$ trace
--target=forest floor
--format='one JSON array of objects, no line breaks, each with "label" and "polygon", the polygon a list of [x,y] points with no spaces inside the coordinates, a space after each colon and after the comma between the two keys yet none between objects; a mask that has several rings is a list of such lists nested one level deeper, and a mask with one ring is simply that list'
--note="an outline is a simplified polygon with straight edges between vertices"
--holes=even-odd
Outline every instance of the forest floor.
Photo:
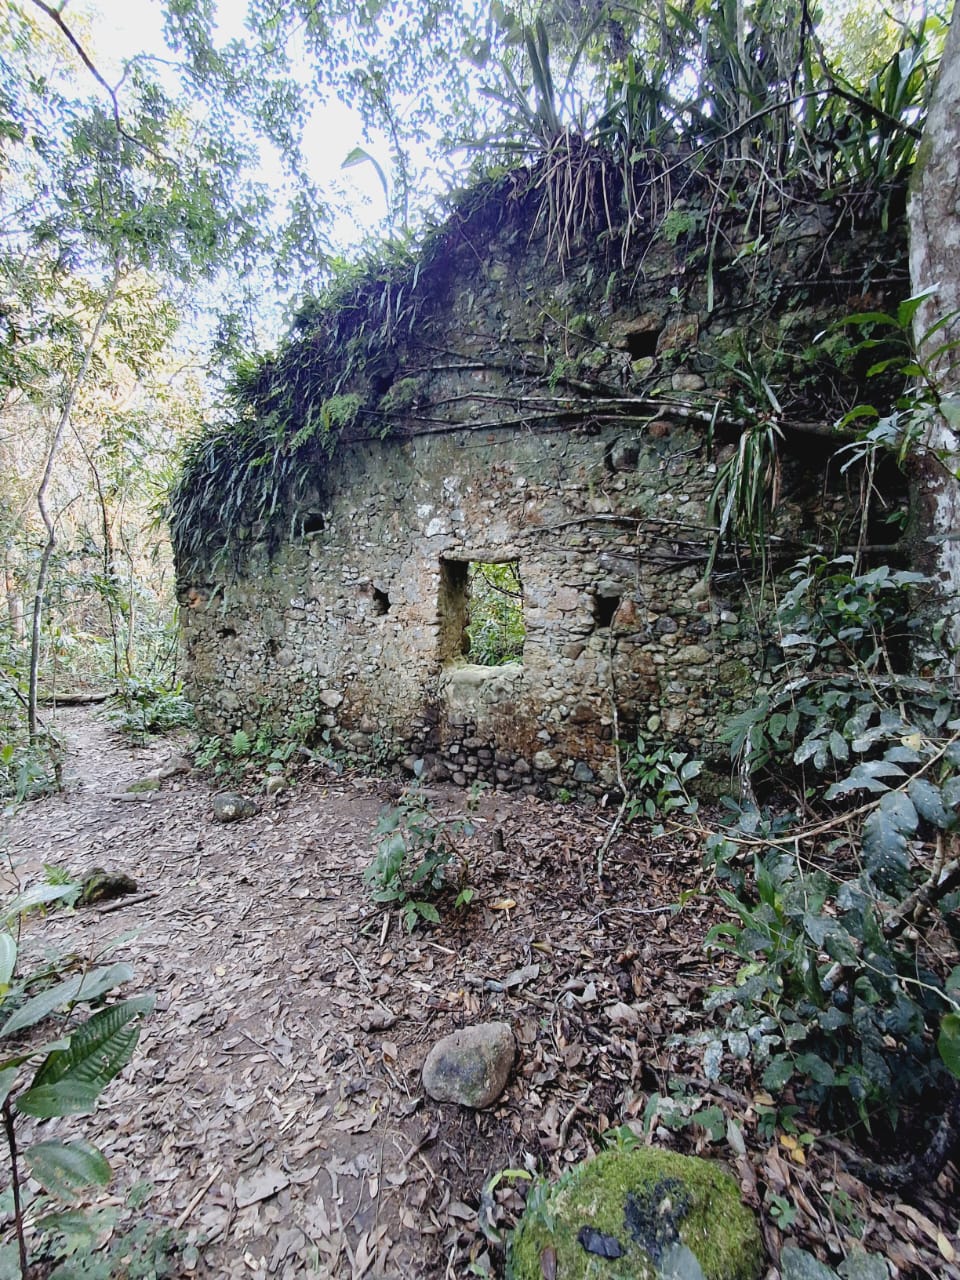
[{"label": "forest floor", "polygon": [[[602,1146],[604,1132],[628,1122],[644,1140],[723,1158],[738,1175],[746,1202],[762,1207],[772,1269],[788,1237],[835,1265],[856,1242],[888,1259],[895,1276],[957,1277],[957,1172],[953,1166],[908,1199],[868,1189],[845,1170],[835,1148],[819,1136],[799,1147],[766,1097],[735,1076],[723,1086],[703,1080],[702,1053],[681,1039],[711,1025],[703,1003],[719,967],[702,945],[718,915],[714,896],[700,894],[700,857],[694,843],[627,832],[614,841],[598,881],[597,855],[614,814],[489,792],[469,816],[464,791],[430,788],[437,812],[468,815],[478,829],[466,849],[475,898],[467,911],[441,901],[441,923],[406,933],[397,915],[375,905],[362,879],[379,811],[398,784],[313,764],[291,788],[261,802],[258,815],[228,826],[213,821],[211,801],[221,784],[198,774],[174,777],[136,801],[115,798],[183,746],[168,739],[138,749],[119,739],[96,710],[65,709],[55,723],[68,742],[64,793],[23,806],[7,824],[6,852],[20,882],[34,882],[47,862],[83,876],[96,866],[133,876],[141,892],[100,906],[27,917],[20,942],[27,960],[61,950],[87,963],[106,955],[135,966],[135,988],[158,996],[133,1061],[90,1118],[44,1123],[45,1130],[85,1136],[105,1150],[116,1175],[105,1201],[118,1209],[120,1234],[135,1222],[175,1228],[180,1247],[176,1274],[204,1277],[459,1277],[502,1273],[498,1234],[516,1220],[528,1182],[496,1174],[519,1168],[553,1176]],[[517,1033],[518,1063],[504,1096],[487,1111],[473,1112],[424,1097],[419,1072],[433,1042],[461,1025],[505,1019]],[[678,1129],[651,1115],[657,1096],[677,1099]],[[728,1145],[731,1121],[745,1140],[745,1152]]]}]

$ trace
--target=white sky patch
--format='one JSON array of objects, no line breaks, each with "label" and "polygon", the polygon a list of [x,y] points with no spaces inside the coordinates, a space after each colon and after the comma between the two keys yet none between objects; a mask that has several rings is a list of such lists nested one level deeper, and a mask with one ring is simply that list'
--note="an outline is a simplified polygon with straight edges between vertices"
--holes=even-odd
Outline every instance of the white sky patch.
[{"label": "white sky patch", "polygon": [[[306,128],[304,147],[312,176],[335,211],[331,234],[334,249],[348,255],[383,223],[388,207],[382,184],[373,164],[362,164],[343,170],[342,163],[357,146],[371,153],[387,174],[390,170],[390,156],[386,144],[365,138],[361,119],[354,109],[337,99],[317,107]],[[94,46],[96,64],[109,83],[117,82],[123,60],[142,53],[169,60],[172,56],[163,38],[164,8],[157,0],[68,0],[65,16],[84,15]],[[244,39],[246,5],[235,0],[223,0],[218,9],[218,34],[225,39]],[[262,165],[256,176],[277,192],[286,186],[278,160],[261,144]],[[309,79],[305,66],[304,79]]]}]

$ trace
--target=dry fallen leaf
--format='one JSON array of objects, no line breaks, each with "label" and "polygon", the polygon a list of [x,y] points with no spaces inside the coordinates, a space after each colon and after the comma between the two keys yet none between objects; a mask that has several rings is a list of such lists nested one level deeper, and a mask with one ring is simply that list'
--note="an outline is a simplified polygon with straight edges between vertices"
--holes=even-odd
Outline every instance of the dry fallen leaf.
[{"label": "dry fallen leaf", "polygon": [[240,1179],[236,1184],[235,1197],[236,1208],[240,1209],[266,1199],[289,1185],[289,1179],[283,1171],[276,1167],[264,1166],[254,1174]]}]

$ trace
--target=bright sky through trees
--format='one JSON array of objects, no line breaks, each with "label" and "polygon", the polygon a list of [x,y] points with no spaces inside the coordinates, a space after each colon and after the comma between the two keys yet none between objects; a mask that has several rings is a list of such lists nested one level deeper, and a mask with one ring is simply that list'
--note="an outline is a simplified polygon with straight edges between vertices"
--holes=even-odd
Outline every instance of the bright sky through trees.
[{"label": "bright sky through trees", "polygon": [[[331,246],[347,255],[384,221],[387,211],[384,189],[372,163],[342,169],[343,162],[353,149],[362,145],[388,172],[390,164],[388,147],[377,139],[365,139],[359,114],[341,101],[333,100],[316,109],[306,133],[305,148],[312,176],[337,211],[330,230]],[[109,83],[119,80],[123,60],[142,52],[160,59],[172,59],[163,34],[163,6],[155,0],[68,0],[65,17],[84,14],[96,60]],[[245,0],[223,0],[217,7],[219,33],[226,38],[244,39]],[[284,180],[280,164],[261,141],[261,179],[275,189],[283,188]],[[309,71],[304,65],[302,78],[309,80]]]}]

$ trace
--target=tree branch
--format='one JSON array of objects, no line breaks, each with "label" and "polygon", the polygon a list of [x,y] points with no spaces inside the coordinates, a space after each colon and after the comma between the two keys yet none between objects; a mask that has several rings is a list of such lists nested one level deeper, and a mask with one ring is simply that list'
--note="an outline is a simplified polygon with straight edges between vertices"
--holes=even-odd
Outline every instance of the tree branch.
[{"label": "tree branch", "polygon": [[85,50],[80,41],[64,20],[61,11],[41,0],[30,0],[55,25],[74,50],[92,76],[107,94],[110,100],[115,128],[120,136],[153,155],[159,160],[163,159],[162,155],[140,139],[130,133],[123,127],[120,116],[119,102],[116,91],[106,80]]},{"label": "tree branch", "polygon": [[91,74],[106,92],[111,99],[114,121],[117,129],[125,138],[130,136],[124,132],[120,119],[119,106],[115,91],[104,78],[86,52],[79,40],[65,22],[61,12],[40,0],[32,0],[33,4],[43,12],[61,32]]}]

